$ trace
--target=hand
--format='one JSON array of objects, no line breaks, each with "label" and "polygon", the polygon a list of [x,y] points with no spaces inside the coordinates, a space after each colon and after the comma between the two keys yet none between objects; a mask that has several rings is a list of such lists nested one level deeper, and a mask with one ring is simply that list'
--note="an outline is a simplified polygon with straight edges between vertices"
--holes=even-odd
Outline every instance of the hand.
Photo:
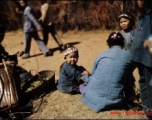
[{"label": "hand", "polygon": [[17,64],[13,61],[5,61],[5,64],[8,65],[12,66],[12,67]]},{"label": "hand", "polygon": [[152,40],[146,40],[144,43],[144,48],[148,49],[151,54],[152,54]]},{"label": "hand", "polygon": [[42,20],[41,16],[38,20],[40,22]]},{"label": "hand", "polygon": [[90,73],[86,70],[81,73],[82,76],[87,75]]},{"label": "hand", "polygon": [[19,51],[15,54],[20,57],[24,54],[24,51]]},{"label": "hand", "polygon": [[43,28],[41,27],[36,30],[38,31],[43,31]]}]

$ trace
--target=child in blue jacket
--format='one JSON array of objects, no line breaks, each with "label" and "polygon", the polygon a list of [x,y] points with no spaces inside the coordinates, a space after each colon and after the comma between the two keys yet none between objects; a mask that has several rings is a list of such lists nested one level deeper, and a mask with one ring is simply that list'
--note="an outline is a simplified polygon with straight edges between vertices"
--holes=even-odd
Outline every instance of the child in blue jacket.
[{"label": "child in blue jacket", "polygon": [[78,60],[79,56],[78,50],[77,48],[73,46],[67,45],[67,48],[64,53],[64,57],[65,61],[61,66],[60,75],[57,86],[57,89],[62,92],[67,93],[79,93],[79,89],[78,86],[79,86],[78,82],[79,78],[83,76],[84,75],[90,74],[89,73],[84,67],[80,66],[77,65]]}]

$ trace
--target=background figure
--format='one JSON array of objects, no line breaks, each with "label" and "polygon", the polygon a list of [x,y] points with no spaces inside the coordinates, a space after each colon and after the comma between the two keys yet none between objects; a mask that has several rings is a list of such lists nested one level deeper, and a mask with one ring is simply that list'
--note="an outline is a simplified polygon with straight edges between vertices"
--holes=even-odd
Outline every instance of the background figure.
[{"label": "background figure", "polygon": [[42,22],[43,28],[44,29],[43,32],[43,40],[46,46],[48,42],[48,35],[50,32],[52,36],[58,45],[61,52],[64,50],[64,46],[62,42],[57,34],[55,29],[55,25],[53,21],[53,16],[52,12],[51,7],[48,2],[47,4],[46,1],[47,0],[40,0],[41,8],[41,16],[39,20],[40,21]]},{"label": "background figure", "polygon": [[148,50],[143,47],[143,43],[144,43],[146,39],[148,39],[149,36],[152,35],[152,17],[151,4],[152,4],[151,0],[137,0],[136,3],[137,1],[138,8],[141,13],[141,14],[138,20],[138,25],[136,29],[132,45],[131,50],[131,57],[132,61],[136,62],[136,64],[138,68],[140,77],[139,81],[140,91],[140,95],[144,111],[148,118],[152,119],[152,85],[150,85],[150,82],[152,82],[152,56]]},{"label": "background figure", "polygon": [[47,56],[51,56],[52,54],[49,50],[45,45],[43,41],[39,38],[37,31],[37,30],[39,31],[43,30],[42,29],[40,25],[36,19],[34,11],[31,7],[27,5],[27,1],[25,0],[20,0],[19,2],[22,8],[23,6],[24,10],[24,29],[23,27],[24,31],[25,37],[24,54],[22,58],[25,59],[30,57],[30,53],[29,55],[31,45],[31,41],[32,37],[35,39],[40,48],[46,57]]},{"label": "background figure", "polygon": [[119,24],[122,30],[121,33],[123,36],[125,40],[124,50],[125,49],[126,50],[130,50],[131,48],[132,43],[135,30],[134,32],[134,29],[135,23],[131,14],[127,12],[124,12],[120,14],[119,17]]},{"label": "background figure", "polygon": [[79,93],[78,81],[81,76],[89,74],[89,73],[84,67],[80,66],[77,65],[78,60],[79,56],[78,50],[77,48],[73,46],[67,45],[67,49],[65,50],[64,55],[65,62],[61,65],[60,70],[60,75],[57,85],[58,90],[62,91],[60,92],[69,93]]},{"label": "background figure", "polygon": [[[133,39],[134,34],[135,30],[134,32],[135,23],[133,19],[133,17],[130,13],[126,12],[124,12],[120,14],[119,17],[119,24],[122,30],[121,33],[124,38],[125,42],[124,49],[130,51]],[[134,95],[136,95],[135,92],[135,79],[133,75],[133,71],[134,71],[136,67],[135,63],[132,67],[130,74],[128,77],[126,84],[126,85],[124,93],[125,91],[125,97],[128,102],[133,102],[133,100],[134,100],[136,96]]]},{"label": "background figure", "polygon": [[132,64],[130,60],[130,52],[123,49],[124,43],[124,39],[121,33],[115,32],[114,32],[109,35],[107,42],[109,49],[99,55],[94,62],[91,75],[87,75],[80,77],[80,82],[81,80],[87,83],[87,85],[86,86],[82,84],[79,87],[82,94],[82,101],[96,112],[107,109],[121,108],[125,101],[123,92],[129,74]]}]

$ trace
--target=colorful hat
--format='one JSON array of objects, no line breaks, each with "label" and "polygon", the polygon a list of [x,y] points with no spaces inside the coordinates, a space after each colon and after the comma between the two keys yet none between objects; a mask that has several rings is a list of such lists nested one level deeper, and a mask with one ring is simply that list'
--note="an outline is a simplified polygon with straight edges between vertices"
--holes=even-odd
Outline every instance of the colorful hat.
[{"label": "colorful hat", "polygon": [[122,34],[116,31],[117,32],[112,32],[109,36],[107,40],[107,44],[108,43],[111,45],[119,45],[123,43],[124,42],[124,38],[123,38]]},{"label": "colorful hat", "polygon": [[130,13],[126,12],[127,13],[123,12],[125,13],[121,13],[118,18],[120,19],[121,18],[126,18],[130,20],[132,20],[132,17]]},{"label": "colorful hat", "polygon": [[78,52],[78,49],[77,48],[73,46],[67,45],[67,47],[65,51],[64,50],[64,54],[65,56],[69,54],[74,52]]}]

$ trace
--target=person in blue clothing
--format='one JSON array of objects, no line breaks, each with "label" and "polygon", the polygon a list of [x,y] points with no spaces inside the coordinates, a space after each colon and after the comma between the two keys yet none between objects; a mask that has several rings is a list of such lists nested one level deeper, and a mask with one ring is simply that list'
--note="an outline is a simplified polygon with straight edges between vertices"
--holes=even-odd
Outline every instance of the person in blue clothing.
[{"label": "person in blue clothing", "polygon": [[78,60],[79,56],[79,53],[77,48],[73,46],[67,45],[67,47],[65,51],[64,52],[64,56],[65,62],[61,65],[60,70],[60,75],[57,85],[57,89],[62,92],[67,93],[71,93],[76,94],[74,93],[79,93],[79,89],[78,85],[79,86],[78,82],[79,78],[83,76],[84,75],[90,74],[89,73],[84,67],[80,66],[77,65]]},{"label": "person in blue clothing", "polygon": [[[119,24],[121,29],[122,29],[121,33],[125,40],[125,42],[124,49],[130,51],[132,43],[135,30],[134,31],[135,23],[133,17],[129,12],[123,12],[119,15],[118,19],[119,17]],[[131,74],[127,77],[129,77],[127,82],[126,85],[124,93],[125,93],[125,97],[128,102],[133,103],[134,99],[136,98],[135,87],[135,79],[133,75],[133,72],[135,70],[136,66],[134,63],[134,66],[133,66],[131,71],[133,71],[131,72],[130,72]]]},{"label": "person in blue clothing", "polygon": [[46,56],[52,56],[52,52],[50,51],[49,50],[45,45],[43,41],[39,38],[37,31],[42,31],[42,28],[38,22],[35,16],[35,14],[34,9],[27,4],[27,0],[20,0],[19,2],[22,8],[23,6],[24,10],[24,27],[23,29],[25,37],[24,52],[24,54],[22,58],[25,59],[29,58],[30,57],[30,53],[31,41],[32,37],[34,38],[42,51],[45,57]]},{"label": "person in blue clothing", "polygon": [[99,55],[94,62],[92,71],[91,75],[87,75],[83,76],[79,79],[80,83],[82,81],[86,83],[86,85],[84,84],[80,84],[79,88],[81,93],[82,93],[82,101],[96,112],[98,112],[102,110],[111,109],[122,107],[125,102],[124,96],[123,91],[124,93],[124,88],[126,83],[127,77],[130,73],[129,74],[131,66],[132,68],[132,63],[129,58],[130,58],[130,52],[123,49],[124,45],[124,39],[121,33],[117,32],[112,32],[109,36],[107,43],[109,47],[109,50],[107,50]]},{"label": "person in blue clothing", "polygon": [[[146,41],[151,42],[150,38],[152,34],[152,1],[150,0],[136,0],[138,8],[138,9],[141,14],[138,19],[138,22],[137,27],[135,32],[131,49],[131,60],[135,62],[137,66],[139,73],[140,77],[139,81],[140,91],[140,95],[143,108],[146,115],[151,119],[152,119],[152,83],[152,56],[149,50],[152,50],[148,47],[151,47],[146,43],[148,42]],[[148,38],[150,40],[147,40]],[[146,49],[147,48],[149,49]]]},{"label": "person in blue clothing", "polygon": [[125,40],[124,50],[125,49],[126,50],[130,50],[131,48],[131,46],[135,30],[134,31],[135,23],[133,19],[133,17],[130,13],[126,12],[124,12],[120,14],[118,18],[119,18],[119,24],[121,29],[122,29],[121,33],[123,36]]}]

